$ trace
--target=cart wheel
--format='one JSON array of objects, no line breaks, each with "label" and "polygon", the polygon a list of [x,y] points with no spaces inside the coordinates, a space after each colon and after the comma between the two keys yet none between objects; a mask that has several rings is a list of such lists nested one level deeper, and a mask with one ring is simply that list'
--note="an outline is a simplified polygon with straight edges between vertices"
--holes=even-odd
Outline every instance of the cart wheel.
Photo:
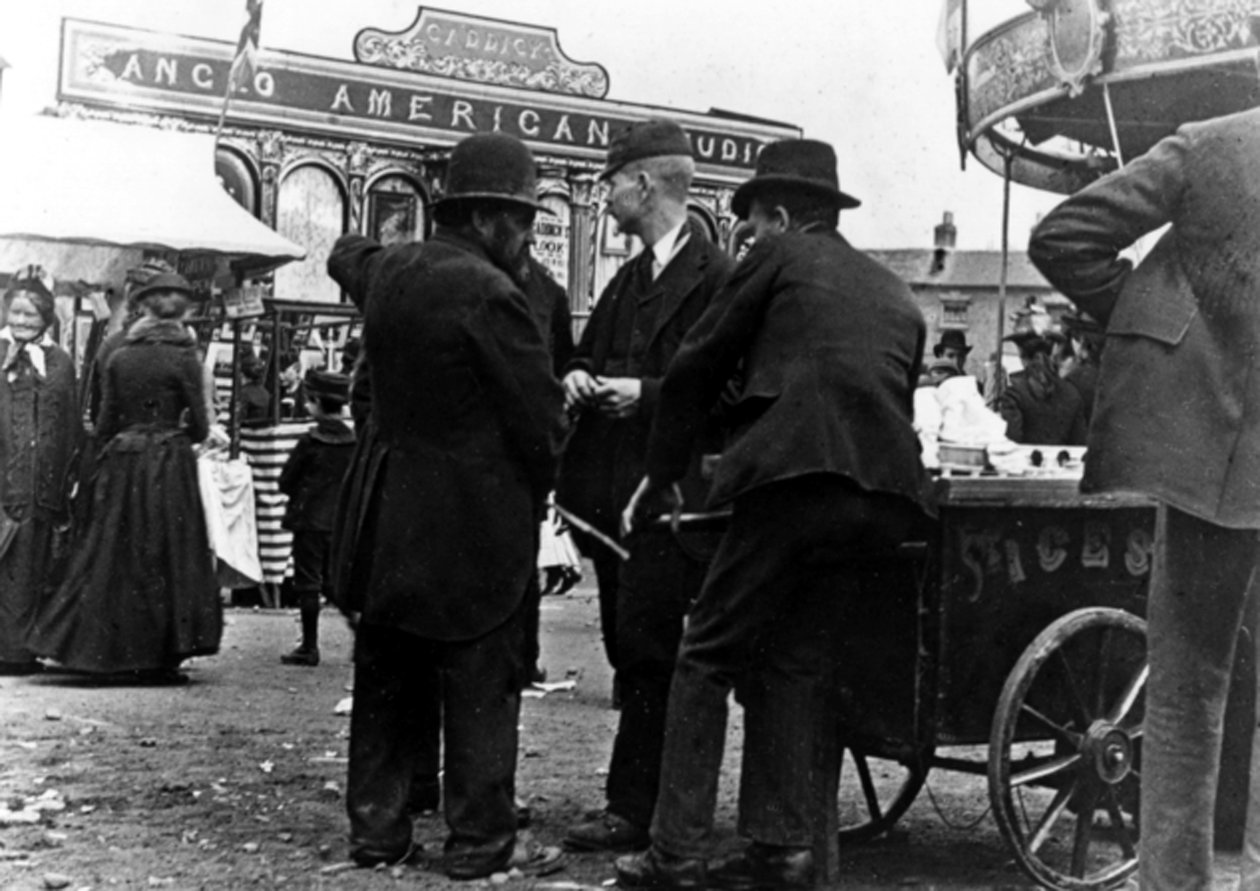
[{"label": "cart wheel", "polygon": [[839,797],[839,824],[838,839],[843,844],[870,840],[889,830],[911,805],[926,780],[931,749],[896,757],[884,754],[875,754],[850,746],[845,746],[842,752]]},{"label": "cart wheel", "polygon": [[1146,675],[1145,621],[1127,612],[1106,608],[1087,608],[1070,613],[1051,624],[1027,647],[1006,681],[993,718],[988,765],[989,791],[995,817],[1023,869],[1040,884],[1060,889],[1096,889],[1118,884],[1137,868],[1138,792]]}]

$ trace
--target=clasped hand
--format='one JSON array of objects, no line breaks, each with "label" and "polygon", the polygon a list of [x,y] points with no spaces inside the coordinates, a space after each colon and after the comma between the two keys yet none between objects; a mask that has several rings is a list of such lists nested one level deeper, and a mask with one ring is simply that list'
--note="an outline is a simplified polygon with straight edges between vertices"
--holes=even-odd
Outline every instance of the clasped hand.
[{"label": "clasped hand", "polygon": [[571,372],[564,378],[565,408],[570,411],[576,407],[591,407],[610,417],[623,418],[633,416],[638,410],[642,388],[640,379],[621,377],[599,377],[580,369]]}]

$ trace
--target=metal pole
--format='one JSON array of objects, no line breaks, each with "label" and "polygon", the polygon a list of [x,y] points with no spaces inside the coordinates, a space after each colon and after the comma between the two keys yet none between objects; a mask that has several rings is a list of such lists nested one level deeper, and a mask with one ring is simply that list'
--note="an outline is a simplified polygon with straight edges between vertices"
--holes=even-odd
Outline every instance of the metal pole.
[{"label": "metal pole", "polygon": [[1117,124],[1108,83],[1103,82],[1102,87],[1105,109],[1118,167],[1126,166],[1119,137]]},{"label": "metal pole", "polygon": [[240,379],[241,369],[242,332],[240,319],[234,319],[232,323],[233,331],[233,349],[231,366],[232,370],[229,420],[230,442],[229,458],[235,459],[239,457],[241,445],[241,409],[240,405],[241,391]]},{"label": "metal pole", "polygon": [[1006,380],[1003,361],[1009,255],[1010,200],[1012,175],[1012,154],[1007,151],[1004,155],[1003,203],[1001,242],[1001,258],[998,297],[997,342],[997,366],[995,370],[995,392],[999,397],[1004,390]]}]

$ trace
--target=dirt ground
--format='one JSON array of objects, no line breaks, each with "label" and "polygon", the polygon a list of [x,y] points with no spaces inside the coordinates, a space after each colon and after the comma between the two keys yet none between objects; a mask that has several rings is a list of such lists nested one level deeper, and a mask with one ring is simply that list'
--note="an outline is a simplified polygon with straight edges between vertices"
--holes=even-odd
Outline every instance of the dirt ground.
[{"label": "dirt ground", "polygon": [[[337,889],[341,891],[454,885],[422,864],[389,870],[348,869],[343,796],[349,721],[335,709],[351,693],[350,633],[335,612],[325,612],[321,630],[323,662],[317,669],[281,666],[277,660],[297,636],[295,612],[231,609],[220,655],[190,663],[191,684],[181,687],[108,687],[63,675],[0,679],[0,813],[43,808],[38,823],[0,823],[0,889],[243,888]],[[533,811],[532,835],[543,844],[558,844],[569,824],[602,802],[602,786],[617,714],[610,706],[610,676],[602,655],[591,573],[570,595],[548,598],[543,605],[543,661],[551,680],[573,678],[576,687],[524,700],[518,789]],[[991,818],[983,778],[937,772],[892,833],[876,841],[842,850],[844,884],[854,887],[1029,887]],[[611,884],[613,856],[568,854],[563,871],[541,879],[508,878],[507,887],[560,891]],[[721,848],[732,848],[740,721],[734,708],[718,817]],[[416,837],[428,852],[439,852],[445,828],[437,817],[417,820]],[[1236,858],[1222,857],[1217,887],[1228,888],[1236,874]]]}]

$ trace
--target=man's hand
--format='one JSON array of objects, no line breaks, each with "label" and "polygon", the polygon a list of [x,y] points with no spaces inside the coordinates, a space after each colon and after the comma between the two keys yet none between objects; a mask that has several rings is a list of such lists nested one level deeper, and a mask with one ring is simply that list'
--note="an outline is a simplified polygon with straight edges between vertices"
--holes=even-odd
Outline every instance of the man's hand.
[{"label": "man's hand", "polygon": [[567,374],[563,381],[565,411],[569,411],[576,407],[583,407],[595,404],[600,380],[582,369],[575,369]]},{"label": "man's hand", "polygon": [[683,505],[683,496],[677,483],[671,484],[667,489],[653,484],[645,474],[622,513],[620,524],[620,531],[623,538],[642,525],[655,505],[665,502],[665,509],[675,516],[679,513]]},{"label": "man's hand", "polygon": [[600,412],[616,418],[628,418],[638,411],[642,387],[640,379],[635,378],[599,378],[597,384],[595,396]]}]

